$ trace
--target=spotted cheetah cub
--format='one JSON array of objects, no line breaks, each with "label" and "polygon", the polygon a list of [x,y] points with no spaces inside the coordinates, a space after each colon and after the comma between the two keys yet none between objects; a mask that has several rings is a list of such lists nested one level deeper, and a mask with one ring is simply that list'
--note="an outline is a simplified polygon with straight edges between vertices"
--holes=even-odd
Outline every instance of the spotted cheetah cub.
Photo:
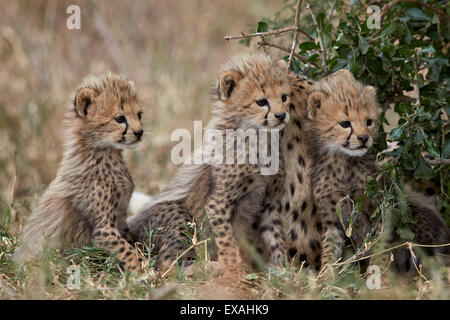
[{"label": "spotted cheetah cub", "polygon": [[128,168],[122,157],[122,150],[135,148],[141,140],[143,133],[141,121],[142,112],[133,83],[115,74],[109,73],[101,77],[87,76],[75,92],[73,101],[66,113],[66,141],[64,155],[56,177],[47,188],[29,219],[23,231],[22,240],[14,255],[14,260],[19,263],[23,263],[39,256],[45,246],[61,249],[67,245],[82,246],[93,240],[101,247],[112,252],[118,252],[120,261],[124,263],[128,270],[135,271],[141,269],[142,257],[125,239],[121,231],[126,229],[126,219],[128,203],[134,187]]},{"label": "spotted cheetah cub", "polygon": [[[251,163],[247,157],[243,163],[235,160],[241,150],[234,147],[237,140],[245,141],[249,130],[266,129],[271,132],[283,129],[289,118],[288,108],[290,91],[287,64],[283,61],[274,61],[269,56],[261,54],[250,54],[232,58],[220,71],[213,98],[213,116],[206,130],[213,130],[223,136],[223,148],[225,157],[232,153],[231,162],[224,158],[219,161],[182,167],[173,181],[134,217],[129,221],[130,231],[141,242],[146,241],[145,230],[153,229],[159,256],[157,264],[162,270],[167,269],[176,256],[184,250],[188,241],[182,226],[202,213],[204,208],[209,218],[216,237],[220,263],[225,266],[229,275],[241,265],[241,256],[237,239],[238,233],[248,234],[250,230],[239,231],[242,221],[253,216],[260,210],[265,192],[265,187],[270,176],[261,174],[262,163]],[[229,144],[225,136],[227,130],[234,131],[234,143]],[[261,151],[262,140],[258,138]],[[235,222],[235,217],[239,217],[240,222]]]},{"label": "spotted cheetah cub", "polygon": [[[366,186],[366,177],[376,174],[375,156],[372,147],[379,121],[379,106],[376,100],[376,93],[373,87],[364,85],[357,81],[349,71],[341,70],[313,84],[307,103],[307,113],[306,130],[308,134],[309,145],[313,159],[312,179],[313,193],[323,228],[322,249],[321,259],[323,264],[332,263],[342,255],[347,239],[344,230],[352,223],[351,238],[359,249],[364,243],[366,236],[372,231],[372,224],[369,218],[379,203],[378,199],[366,200],[360,213],[352,214],[354,204],[364,193]],[[433,206],[429,205],[424,196],[411,192],[407,198],[413,216],[417,222],[411,225],[411,229],[415,234],[414,242],[421,244],[439,244],[446,243],[448,238],[448,230],[441,216]],[[341,208],[342,222],[336,211],[337,203]],[[393,232],[391,241],[399,240]]]}]

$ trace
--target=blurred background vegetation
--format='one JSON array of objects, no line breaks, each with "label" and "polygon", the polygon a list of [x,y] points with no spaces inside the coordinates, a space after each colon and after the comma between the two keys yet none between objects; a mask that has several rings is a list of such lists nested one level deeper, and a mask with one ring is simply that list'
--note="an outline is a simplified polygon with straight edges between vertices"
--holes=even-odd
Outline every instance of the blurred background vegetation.
[{"label": "blurred background vegetation", "polygon": [[12,2],[0,1],[0,198],[3,215],[11,199],[11,193],[14,184],[16,222],[23,222],[38,197],[55,175],[62,153],[64,128],[62,122],[65,107],[71,92],[87,73],[100,73],[110,70],[122,73],[136,83],[144,108],[145,141],[138,151],[125,152],[125,155],[138,190],[151,194],[160,190],[173,175],[176,168],[170,161],[170,149],[176,143],[170,141],[170,133],[177,128],[193,129],[193,120],[208,120],[210,115],[210,89],[220,66],[228,57],[247,50],[235,42],[225,42],[222,37],[228,32],[238,32],[250,22],[275,11],[276,0],[254,1],[178,1],[76,1],[81,10],[81,30],[66,29],[66,9],[74,1],[32,1],[21,0]]}]

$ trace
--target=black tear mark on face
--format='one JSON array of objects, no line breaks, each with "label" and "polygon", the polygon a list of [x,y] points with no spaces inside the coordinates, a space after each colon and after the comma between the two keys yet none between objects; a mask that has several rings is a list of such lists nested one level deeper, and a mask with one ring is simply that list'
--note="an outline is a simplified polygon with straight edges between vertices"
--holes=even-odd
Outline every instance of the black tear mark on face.
[{"label": "black tear mark on face", "polygon": [[351,128],[349,136],[347,138],[346,142],[343,147],[346,148],[348,148],[349,144],[349,141],[353,133],[353,129],[350,125],[350,130]]}]

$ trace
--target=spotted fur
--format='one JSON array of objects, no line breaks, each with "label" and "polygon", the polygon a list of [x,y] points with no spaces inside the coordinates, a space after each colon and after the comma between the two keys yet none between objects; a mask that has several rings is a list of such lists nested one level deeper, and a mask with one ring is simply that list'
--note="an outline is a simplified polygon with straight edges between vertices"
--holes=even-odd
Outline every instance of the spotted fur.
[{"label": "spotted fur", "polygon": [[291,73],[289,77],[291,88],[291,93],[289,111],[292,119],[285,127],[281,144],[282,169],[273,183],[269,184],[265,201],[265,207],[263,211],[259,227],[259,231],[263,245],[260,251],[269,257],[269,261],[273,264],[279,264],[285,262],[294,263],[299,265],[303,263],[316,269],[320,267],[320,245],[322,226],[317,216],[317,209],[314,203],[311,190],[310,172],[313,164],[308,152],[304,119],[305,121],[306,103],[312,81]]},{"label": "spotted fur", "polygon": [[[308,143],[314,165],[311,172],[313,194],[323,228],[322,251],[322,264],[331,263],[339,259],[348,240],[344,232],[349,229],[354,204],[364,193],[366,186],[366,176],[372,176],[376,173],[375,156],[372,150],[373,140],[379,123],[378,112],[379,108],[374,88],[363,84],[355,80],[351,73],[345,70],[341,70],[315,83],[308,98],[306,124],[308,135]],[[440,244],[448,241],[448,230],[442,218],[434,206],[429,205],[424,196],[411,193],[408,199],[413,216],[418,222],[410,226],[415,234],[415,242],[422,244]],[[370,218],[380,199],[366,199],[362,211],[354,216],[350,237],[357,247],[361,247],[373,228]],[[337,213],[337,206],[341,208],[342,222]],[[395,241],[397,237],[393,236],[389,241]]]},{"label": "spotted fur", "polygon": [[[201,165],[186,165],[181,168],[172,182],[134,217],[129,221],[130,229],[138,241],[145,242],[147,237],[144,231],[151,228],[160,239],[156,244],[159,252],[157,266],[163,270],[167,269],[176,256],[184,249],[189,240],[182,227],[194,217],[200,215],[204,207],[210,220],[216,239],[220,261],[230,272],[240,265],[241,257],[237,239],[238,235],[246,232],[240,232],[239,223],[232,222],[242,219],[250,220],[261,208],[267,182],[260,172],[261,164],[251,164],[247,162],[243,164],[219,164],[208,163]],[[289,118],[288,108],[290,89],[288,78],[288,68],[284,61],[275,62],[269,56],[261,54],[251,54],[235,57],[223,66],[217,80],[213,96],[213,117],[208,125],[209,129],[220,130],[223,134],[226,129],[282,129]],[[245,131],[237,135],[245,137]]]},{"label": "spotted fur", "polygon": [[73,99],[66,113],[66,141],[64,155],[55,178],[45,191],[23,230],[21,243],[14,253],[14,260],[21,263],[38,258],[45,245],[56,248],[64,248],[67,244],[71,246],[83,246],[94,240],[99,247],[119,254],[119,258],[131,272],[140,270],[143,259],[134,247],[126,241],[126,219],[128,203],[134,187],[132,178],[122,157],[122,149],[134,148],[140,141],[143,133],[141,121],[142,110],[133,83],[117,75],[109,73],[101,77],[89,76],[84,79],[73,95]]}]

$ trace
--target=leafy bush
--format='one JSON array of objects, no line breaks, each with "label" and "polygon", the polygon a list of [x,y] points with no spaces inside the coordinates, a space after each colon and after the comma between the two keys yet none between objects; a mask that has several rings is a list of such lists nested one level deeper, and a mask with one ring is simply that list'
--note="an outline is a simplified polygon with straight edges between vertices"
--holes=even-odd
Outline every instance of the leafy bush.
[{"label": "leafy bush", "polygon": [[[441,212],[450,224],[450,177],[449,173],[450,139],[448,120],[450,113],[450,72],[448,56],[450,35],[449,24],[450,7],[443,1],[433,0],[422,2],[413,0],[389,2],[373,1],[369,4],[364,1],[356,1],[351,5],[346,5],[343,1],[327,2],[314,2],[310,8],[309,1],[301,2],[300,19],[296,20],[297,1],[285,1],[282,9],[273,18],[260,20],[256,25],[257,32],[268,32],[293,26],[292,31],[253,37],[242,36],[242,42],[248,45],[252,39],[259,39],[259,46],[276,48],[286,52],[285,60],[290,60],[290,69],[315,79],[343,68],[350,70],[356,78],[377,88],[378,99],[382,107],[381,123],[389,124],[384,112],[392,107],[400,120],[388,135],[381,126],[376,146],[378,152],[385,150],[388,142],[396,143],[396,148],[390,152],[379,153],[378,160],[385,160],[381,163],[379,174],[389,178],[389,183],[379,190],[379,184],[369,180],[367,194],[372,195],[382,193],[385,205],[390,203],[390,209],[397,213],[395,221],[402,238],[410,239],[414,237],[407,224],[413,222],[403,196],[402,181],[431,181],[437,191]],[[289,59],[297,21],[300,32],[291,59]],[[377,16],[380,23],[377,28]]]}]

